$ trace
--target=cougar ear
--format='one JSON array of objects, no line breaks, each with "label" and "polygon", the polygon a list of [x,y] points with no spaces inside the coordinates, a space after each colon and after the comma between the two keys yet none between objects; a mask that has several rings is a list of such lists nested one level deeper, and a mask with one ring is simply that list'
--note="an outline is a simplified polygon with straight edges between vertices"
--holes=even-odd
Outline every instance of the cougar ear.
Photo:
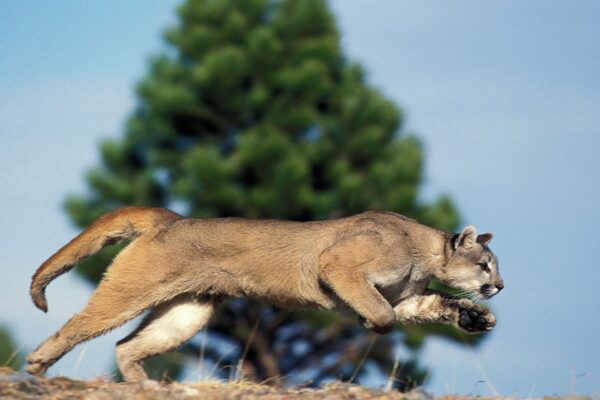
[{"label": "cougar ear", "polygon": [[466,226],[463,230],[458,237],[455,242],[455,249],[459,247],[464,247],[462,248],[468,249],[472,247],[476,243],[478,236],[476,228],[473,226]]},{"label": "cougar ear", "polygon": [[477,236],[477,242],[481,244],[486,245],[492,240],[493,236],[493,234],[491,233],[485,233]]}]

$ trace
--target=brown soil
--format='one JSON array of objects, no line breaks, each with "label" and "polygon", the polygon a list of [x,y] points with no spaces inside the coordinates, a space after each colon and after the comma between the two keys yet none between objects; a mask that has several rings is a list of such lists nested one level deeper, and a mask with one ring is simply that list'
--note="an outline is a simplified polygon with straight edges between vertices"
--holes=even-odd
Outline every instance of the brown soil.
[{"label": "brown soil", "polygon": [[201,399],[205,400],[220,399],[265,399],[269,400],[292,399],[401,399],[418,400],[429,397],[419,392],[404,394],[397,392],[386,392],[352,384],[338,383],[331,384],[319,389],[297,388],[281,388],[245,382],[231,382],[171,383],[167,384],[150,381],[138,383],[116,383],[100,379],[88,381],[74,380],[63,377],[45,378],[34,377],[23,373],[18,373],[9,368],[3,367],[0,371],[0,399],[95,399],[99,400],[120,399],[136,399],[140,400],[161,399]]},{"label": "brown soil", "polygon": [[[419,390],[407,393],[392,391],[388,392],[347,383],[334,383],[318,389],[298,388],[281,388],[244,382],[163,383],[148,381],[137,383],[115,383],[100,379],[88,381],[72,380],[64,377],[40,378],[17,372],[7,367],[0,367],[0,399],[86,399],[101,400],[124,399],[144,400],[181,399],[200,399],[204,400],[223,399],[242,399],[246,400],[259,399],[273,400],[294,399],[321,399],[325,400],[346,399],[382,399],[433,400],[434,398]],[[441,396],[434,400],[451,400],[468,399],[468,397],[454,396]]]}]

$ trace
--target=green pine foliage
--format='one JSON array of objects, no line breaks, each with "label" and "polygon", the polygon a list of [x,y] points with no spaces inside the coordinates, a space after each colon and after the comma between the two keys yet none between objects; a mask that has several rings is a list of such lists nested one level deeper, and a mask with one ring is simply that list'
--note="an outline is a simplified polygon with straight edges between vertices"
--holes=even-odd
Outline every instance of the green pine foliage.
[{"label": "green pine foliage", "polygon": [[[83,228],[104,213],[118,207],[134,205],[170,207],[191,217],[237,216],[309,220],[339,217],[375,208],[396,211],[447,231],[455,229],[460,219],[451,200],[444,196],[429,204],[418,197],[423,178],[423,146],[418,138],[402,134],[402,112],[378,90],[368,85],[362,67],[346,59],[340,47],[340,35],[326,3],[320,0],[187,0],[178,9],[179,24],[166,32],[167,51],[151,60],[150,71],[137,87],[138,105],[128,120],[123,137],[105,141],[101,146],[102,164],[88,172],[89,193],[67,199],[67,211],[76,225]],[[245,371],[259,380],[291,374],[318,382],[328,378],[350,377],[367,344],[368,332],[358,326],[353,317],[313,311],[294,312],[265,307],[241,299],[222,305],[209,332],[239,349],[227,356],[209,340],[205,353],[207,359],[235,366],[257,320],[259,323],[244,360]],[[387,374],[392,365],[393,347],[402,341],[418,350],[429,331],[425,329],[399,330],[395,335],[378,338],[367,360]],[[119,249],[111,248],[88,260],[77,272],[89,281],[97,284],[105,268]],[[424,376],[414,360],[406,360],[403,376],[410,372],[417,381]],[[192,353],[199,351],[195,340],[183,350]],[[455,335],[434,328],[434,334]]]},{"label": "green pine foliage", "polygon": [[17,370],[22,366],[23,360],[22,355],[17,348],[12,337],[9,332],[6,328],[0,326],[0,367],[6,366],[11,368]]}]

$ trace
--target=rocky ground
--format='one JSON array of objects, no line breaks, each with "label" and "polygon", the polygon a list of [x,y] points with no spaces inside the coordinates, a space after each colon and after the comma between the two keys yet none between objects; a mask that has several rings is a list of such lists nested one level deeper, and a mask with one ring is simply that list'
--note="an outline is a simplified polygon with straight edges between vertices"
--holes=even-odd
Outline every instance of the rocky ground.
[{"label": "rocky ground", "polygon": [[[100,400],[123,399],[151,400],[166,399],[242,399],[246,400],[257,399],[275,400],[292,399],[404,399],[411,400],[432,399],[434,398],[419,390],[408,393],[388,392],[345,383],[334,383],[319,389],[295,388],[280,388],[243,382],[229,382],[177,383],[163,384],[152,381],[134,384],[109,382],[105,380],[79,381],[61,377],[49,378],[39,378],[16,372],[8,368],[0,368],[0,399],[89,399]],[[441,400],[467,399],[466,397],[446,396],[435,398]]]}]

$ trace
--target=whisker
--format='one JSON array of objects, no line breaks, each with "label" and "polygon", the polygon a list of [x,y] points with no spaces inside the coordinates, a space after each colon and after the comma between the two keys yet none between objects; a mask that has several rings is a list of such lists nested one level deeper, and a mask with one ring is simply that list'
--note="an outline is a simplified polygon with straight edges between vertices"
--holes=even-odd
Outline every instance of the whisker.
[{"label": "whisker", "polygon": [[454,294],[456,296],[460,297],[465,296],[469,297],[479,292],[479,288],[477,287],[472,287],[474,288],[470,288],[464,289]]}]

